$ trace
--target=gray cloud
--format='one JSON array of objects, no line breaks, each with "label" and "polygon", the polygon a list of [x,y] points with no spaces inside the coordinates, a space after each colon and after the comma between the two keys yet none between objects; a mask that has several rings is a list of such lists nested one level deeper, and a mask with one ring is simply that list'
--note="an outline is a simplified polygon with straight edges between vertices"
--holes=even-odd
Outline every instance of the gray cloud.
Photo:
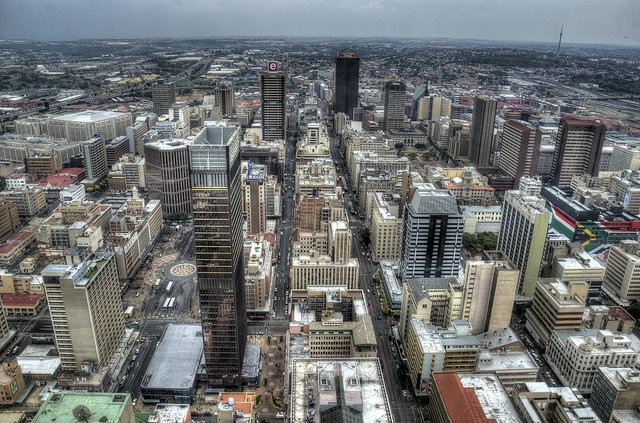
[{"label": "gray cloud", "polygon": [[297,36],[364,37],[381,36],[434,38],[438,37],[530,41],[556,41],[561,24],[565,27],[565,42],[604,43],[640,45],[640,0],[541,0],[533,1],[475,0],[348,0],[247,0],[240,2],[225,0],[176,0],[159,2],[154,0],[116,0],[89,2],[85,0],[0,0],[0,39],[71,40],[85,38],[119,38],[259,36]]}]

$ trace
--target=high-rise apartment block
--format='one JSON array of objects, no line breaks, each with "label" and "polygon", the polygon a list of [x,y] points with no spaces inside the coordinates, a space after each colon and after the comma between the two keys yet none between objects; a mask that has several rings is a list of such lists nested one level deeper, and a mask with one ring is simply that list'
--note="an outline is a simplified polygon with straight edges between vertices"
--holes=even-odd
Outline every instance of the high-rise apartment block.
[{"label": "high-rise apartment block", "polygon": [[410,203],[406,203],[403,218],[403,230],[400,256],[402,281],[412,278],[437,277],[458,274],[464,224],[464,220],[462,214],[458,208],[455,195],[447,190],[440,190],[419,188],[415,193]]},{"label": "high-rise apartment block", "polygon": [[502,136],[502,142],[500,152],[499,168],[508,175],[514,178],[516,185],[523,176],[531,177],[535,176],[536,172],[542,134],[540,130],[527,122],[514,120],[509,120],[504,124]]},{"label": "high-rise apartment block", "polygon": [[178,139],[162,139],[144,144],[146,186],[148,190],[149,198],[161,201],[163,214],[182,213],[191,213],[191,199],[188,144],[186,140]]},{"label": "high-rise apartment block", "polygon": [[546,346],[554,330],[563,330],[580,329],[582,322],[589,285],[587,282],[565,282],[555,279],[538,279],[532,301],[531,307],[526,310],[526,328],[540,346]]},{"label": "high-rise apartment block", "polygon": [[121,341],[125,331],[124,320],[116,262],[113,253],[104,253],[93,252],[83,261],[72,266],[68,265],[52,264],[43,269],[42,275],[57,346],[63,371],[75,372],[88,371],[95,366],[107,364],[112,357]]},{"label": "high-rise apartment block", "polygon": [[509,325],[518,284],[520,270],[501,251],[486,251],[482,260],[467,260],[465,264],[463,287],[463,302],[460,319],[469,321],[472,327],[472,334],[475,335]]},{"label": "high-rise apartment block", "polygon": [[235,93],[233,85],[219,84],[214,90],[215,98],[214,102],[215,106],[219,107],[222,116],[227,116],[233,114],[235,107]]},{"label": "high-rise apartment block", "polygon": [[553,185],[564,187],[570,186],[572,176],[587,174],[597,177],[605,139],[606,127],[599,119],[587,116],[567,115],[562,118],[560,122],[555,143],[551,174]]},{"label": "high-rise apartment block", "polygon": [[268,71],[260,74],[261,93],[262,123],[263,141],[268,141],[286,140],[287,119],[286,112],[286,73],[279,71],[279,64],[276,62],[268,62]]},{"label": "high-rise apartment block", "polygon": [[384,102],[384,115],[383,128],[385,131],[394,130],[399,130],[404,128],[405,115],[406,89],[406,84],[398,81],[389,81],[385,83],[384,90],[385,99]]},{"label": "high-rise apartment block", "polygon": [[239,386],[246,343],[247,326],[243,252],[240,144],[240,129],[236,127],[205,126],[196,136],[190,149],[190,162],[196,260],[207,379],[209,386]]},{"label": "high-rise apartment block", "polygon": [[480,168],[486,168],[490,166],[490,161],[492,149],[497,101],[487,96],[480,96],[475,98],[472,118],[470,148],[469,158],[472,163]]},{"label": "high-rise apartment block", "polygon": [[343,113],[349,117],[349,119],[353,119],[353,109],[359,105],[359,99],[358,95],[359,85],[359,69],[360,59],[353,50],[346,48],[339,52],[334,61],[335,65],[334,82],[335,91],[334,98],[334,114]]},{"label": "high-rise apartment block", "polygon": [[158,82],[152,85],[152,92],[153,112],[159,116],[168,114],[169,108],[171,105],[175,103],[175,86],[173,82],[166,82],[162,80],[158,80]]},{"label": "high-rise apartment block", "polygon": [[615,245],[611,247],[606,266],[604,278],[603,287],[607,292],[626,304],[630,303],[631,299],[640,301],[640,245],[637,241],[629,240],[622,240],[619,245]]},{"label": "high-rise apartment block", "polygon": [[507,191],[503,205],[502,222],[497,246],[497,250],[503,251],[520,270],[520,278],[518,288],[518,294],[529,296],[533,295],[539,272],[551,215],[544,207],[544,201],[537,197],[524,195],[519,191]]}]

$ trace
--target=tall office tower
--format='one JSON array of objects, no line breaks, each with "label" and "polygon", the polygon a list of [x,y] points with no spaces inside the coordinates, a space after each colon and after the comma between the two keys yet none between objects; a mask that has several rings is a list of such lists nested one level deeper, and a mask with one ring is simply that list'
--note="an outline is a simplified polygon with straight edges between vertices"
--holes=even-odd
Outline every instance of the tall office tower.
[{"label": "tall office tower", "polygon": [[343,113],[347,115],[349,119],[353,119],[353,109],[359,106],[359,69],[360,59],[353,50],[346,48],[338,53],[334,61],[335,66],[334,81],[335,92],[334,95],[334,114]]},{"label": "tall office tower", "polygon": [[612,417],[616,412],[627,416],[632,417],[631,421],[638,419],[638,410],[640,407],[640,372],[635,368],[598,367],[597,373],[594,380],[591,395],[589,399],[589,403],[602,422],[617,422],[628,421],[625,419]]},{"label": "tall office tower", "polygon": [[268,62],[268,71],[260,73],[261,93],[262,123],[263,141],[267,141],[286,140],[286,128],[287,124],[286,111],[286,73],[279,71],[279,62]]},{"label": "tall office tower", "polygon": [[502,221],[497,246],[497,250],[503,251],[520,270],[518,289],[519,295],[532,296],[535,288],[541,264],[547,232],[550,223],[551,213],[545,209],[543,200],[535,196],[525,196],[519,191],[507,191],[504,201],[502,215]]},{"label": "tall office tower", "polygon": [[450,99],[437,95],[431,95],[430,98],[431,103],[430,110],[430,120],[437,121],[441,118],[445,117],[449,117],[451,113],[451,105],[452,103]]},{"label": "tall office tower", "polygon": [[235,93],[233,85],[220,84],[216,87],[214,91],[215,97],[215,106],[219,107],[221,112],[222,116],[225,116],[233,114],[235,107]]},{"label": "tall office tower", "polygon": [[403,218],[403,231],[400,257],[402,277],[403,282],[410,278],[439,277],[458,274],[464,223],[463,217],[458,208],[455,195],[450,190],[438,190],[419,188],[415,193],[410,203],[406,203]]},{"label": "tall office tower", "polygon": [[385,97],[384,110],[384,119],[383,123],[385,132],[393,129],[398,130],[404,128],[406,93],[406,86],[404,83],[397,81],[389,81],[385,83],[384,92]]},{"label": "tall office tower", "polygon": [[340,264],[348,263],[351,259],[352,237],[352,233],[345,221],[334,221],[330,223],[330,241],[332,250],[332,254],[334,263],[342,263]]},{"label": "tall office tower", "polygon": [[174,132],[174,136],[180,138],[185,138],[190,135],[191,125],[190,127],[191,114],[189,105],[185,102],[178,102],[171,105],[168,110],[169,120],[172,124]]},{"label": "tall office tower", "polygon": [[104,178],[108,173],[106,146],[103,138],[98,134],[92,138],[81,143],[84,159],[85,166],[87,173],[87,179],[92,179],[96,180]]},{"label": "tall office tower", "polygon": [[146,187],[148,191],[149,198],[153,200],[160,200],[164,215],[176,213],[191,213],[191,197],[188,147],[185,139],[161,139],[156,141],[150,142],[144,144]]},{"label": "tall office tower", "polygon": [[566,115],[560,121],[556,138],[551,173],[553,185],[564,187],[570,186],[572,176],[586,174],[597,176],[605,138],[606,126],[598,119],[588,116]]},{"label": "tall office tower", "polygon": [[195,137],[190,152],[191,177],[197,274],[203,332],[205,361],[208,385],[214,387],[239,386],[246,343],[247,326],[243,250],[241,191],[240,127],[205,126]]},{"label": "tall office tower", "polygon": [[501,144],[499,168],[505,173],[515,179],[515,185],[523,176],[530,177],[535,176],[537,169],[537,165],[542,133],[539,129],[524,121],[508,120],[504,125]]},{"label": "tall office tower", "polygon": [[603,287],[608,294],[613,296],[623,303],[628,304],[633,300],[640,301],[640,245],[637,241],[631,240],[622,240],[619,245],[615,245],[611,247],[606,266]]},{"label": "tall office tower", "polygon": [[114,254],[110,252],[92,252],[83,262],[73,265],[50,264],[41,271],[55,337],[63,371],[75,372],[99,365],[106,365],[112,357],[123,337],[125,329],[117,267]]},{"label": "tall office tower", "polygon": [[159,116],[168,114],[169,107],[175,102],[175,87],[173,82],[165,82],[162,80],[158,80],[158,82],[152,85],[152,93],[153,111]]},{"label": "tall office tower", "polygon": [[486,168],[490,166],[490,160],[492,148],[497,101],[487,96],[477,96],[474,101],[474,107],[472,116],[471,137],[469,158],[471,162],[480,168]]},{"label": "tall office tower", "polygon": [[267,178],[265,165],[259,165],[248,162],[246,174],[242,175],[243,182],[242,186],[243,190],[243,201],[244,205],[243,210],[246,215],[248,233],[256,235],[264,233],[266,229],[267,215],[267,201],[266,188]]},{"label": "tall office tower", "polygon": [[518,284],[519,270],[508,257],[500,251],[486,251],[483,255],[483,260],[467,260],[465,266],[463,288],[463,303],[461,319],[469,321],[472,327],[472,334],[475,335],[509,325]]},{"label": "tall office tower", "polygon": [[581,329],[582,321],[590,283],[584,281],[566,282],[556,279],[538,279],[530,307],[526,311],[526,328],[539,345],[547,345],[553,332],[557,330],[564,330]]}]

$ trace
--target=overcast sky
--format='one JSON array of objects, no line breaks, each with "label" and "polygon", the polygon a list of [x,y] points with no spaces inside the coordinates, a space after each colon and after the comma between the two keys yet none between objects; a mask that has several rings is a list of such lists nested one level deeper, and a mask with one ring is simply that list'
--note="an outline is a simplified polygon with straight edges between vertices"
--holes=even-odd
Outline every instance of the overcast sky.
[{"label": "overcast sky", "polygon": [[560,27],[564,24],[563,41],[569,43],[607,43],[640,46],[640,0],[267,0],[0,0],[0,39],[71,40],[84,38],[223,37],[233,36],[392,37],[450,38],[557,42]]}]

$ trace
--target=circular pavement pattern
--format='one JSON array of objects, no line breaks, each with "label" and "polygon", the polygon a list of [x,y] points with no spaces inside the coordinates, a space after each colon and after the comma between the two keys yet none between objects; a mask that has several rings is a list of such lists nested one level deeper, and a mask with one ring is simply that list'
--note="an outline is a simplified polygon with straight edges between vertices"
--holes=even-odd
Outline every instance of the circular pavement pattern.
[{"label": "circular pavement pattern", "polygon": [[183,277],[191,275],[196,272],[196,266],[192,264],[187,263],[184,263],[173,266],[170,271],[171,274],[177,277]]}]

